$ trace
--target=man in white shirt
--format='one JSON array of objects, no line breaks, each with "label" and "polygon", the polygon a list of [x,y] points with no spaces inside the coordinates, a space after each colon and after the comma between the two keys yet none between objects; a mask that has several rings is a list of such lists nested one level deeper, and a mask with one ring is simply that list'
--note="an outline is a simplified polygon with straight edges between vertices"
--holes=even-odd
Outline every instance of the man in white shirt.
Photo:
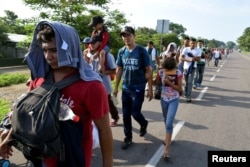
[{"label": "man in white shirt", "polygon": [[[150,62],[152,70],[152,74],[157,68],[156,67],[156,63],[158,68],[159,68],[160,64],[159,56],[157,55],[157,51],[155,47],[154,46],[153,41],[149,41],[147,45],[148,46],[144,48],[146,49],[148,53],[150,58]],[[145,89],[146,90],[148,91],[148,84],[147,82]]]},{"label": "man in white shirt", "polygon": [[206,57],[207,57],[206,54],[205,50],[202,49],[204,49],[203,46],[203,41],[201,40],[200,39],[197,43],[197,47],[201,53],[201,58],[199,62],[197,62],[197,67],[195,73],[194,79],[194,83],[193,88],[196,89],[198,87],[200,87],[203,79],[204,69],[205,71]]},{"label": "man in white shirt", "polygon": [[178,51],[180,56],[179,57],[178,68],[181,72],[182,74],[183,72],[184,61],[182,61],[182,57],[181,54],[184,48],[189,46],[190,39],[187,35],[186,37],[184,37],[183,41],[183,45],[178,48],[177,51],[177,53]]},{"label": "man in white shirt", "polygon": [[184,61],[184,67],[183,65],[184,73],[185,83],[185,89],[184,93],[186,97],[186,101],[188,102],[192,102],[191,97],[193,83],[195,70],[197,67],[197,62],[201,61],[200,60],[201,54],[200,50],[196,48],[196,40],[195,38],[191,38],[190,41],[190,46],[183,49],[182,53],[181,54],[181,61]]},{"label": "man in white shirt", "polygon": [[221,54],[218,48],[216,48],[214,52],[214,57],[215,61],[214,62],[214,66],[216,66],[217,67],[219,62],[220,54]]}]

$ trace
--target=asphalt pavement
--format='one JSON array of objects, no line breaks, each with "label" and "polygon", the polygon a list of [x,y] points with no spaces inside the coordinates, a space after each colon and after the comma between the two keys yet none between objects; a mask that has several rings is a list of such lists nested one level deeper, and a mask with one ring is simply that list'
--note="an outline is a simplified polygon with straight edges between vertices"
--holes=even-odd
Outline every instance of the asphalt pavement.
[{"label": "asphalt pavement", "polygon": [[[192,103],[186,103],[184,97],[180,97],[180,103],[174,124],[175,124],[170,152],[171,158],[168,162],[164,161],[162,157],[163,146],[162,141],[165,136],[165,129],[159,100],[154,99],[150,102],[145,98],[142,110],[144,115],[149,120],[148,133],[143,137],[139,136],[139,126],[133,119],[133,143],[129,149],[123,151],[120,147],[124,137],[123,130],[121,110],[121,102],[119,97],[117,106],[119,111],[120,119],[117,127],[112,127],[114,148],[114,167],[166,167],[208,167],[208,151],[229,150],[241,150],[245,151],[250,149],[249,141],[250,137],[249,124],[250,114],[249,110],[250,106],[250,78],[249,73],[250,69],[249,65],[250,61],[250,57],[234,51],[227,59],[220,60],[218,68],[213,66],[213,59],[210,63],[210,66],[206,66],[203,82],[201,87],[197,89],[193,89],[192,98]],[[11,166],[26,166],[27,162],[18,151],[15,151],[13,157],[10,158]],[[100,149],[95,149],[93,153],[93,158],[92,167],[100,167],[102,163]]]}]

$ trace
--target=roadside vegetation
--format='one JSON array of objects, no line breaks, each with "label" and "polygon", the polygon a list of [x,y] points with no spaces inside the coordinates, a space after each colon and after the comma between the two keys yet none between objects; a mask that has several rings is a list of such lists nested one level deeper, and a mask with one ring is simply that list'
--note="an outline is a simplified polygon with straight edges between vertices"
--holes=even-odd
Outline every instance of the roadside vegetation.
[{"label": "roadside vegetation", "polygon": [[12,85],[17,84],[24,83],[29,79],[29,75],[20,73],[7,73],[3,74],[0,74],[0,87],[3,87]]},{"label": "roadside vegetation", "polygon": [[[4,87],[17,84],[24,83],[27,81],[30,75],[21,73],[3,73],[5,74],[0,74],[0,87]],[[0,121],[10,110],[10,102],[7,100],[0,97]],[[3,93],[5,92],[0,92]]]},{"label": "roadside vegetation", "polygon": [[1,99],[0,97],[0,120],[2,120],[6,114],[10,111],[10,106],[8,101],[4,99]]}]

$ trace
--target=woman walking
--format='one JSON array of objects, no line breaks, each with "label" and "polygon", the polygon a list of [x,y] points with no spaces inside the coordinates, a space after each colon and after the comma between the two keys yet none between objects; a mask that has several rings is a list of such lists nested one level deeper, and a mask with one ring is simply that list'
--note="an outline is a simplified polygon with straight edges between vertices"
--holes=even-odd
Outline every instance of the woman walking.
[{"label": "woman walking", "polygon": [[171,140],[173,129],[173,123],[178,107],[180,94],[178,93],[182,91],[182,73],[177,69],[176,68],[176,61],[175,59],[171,57],[167,57],[163,63],[162,65],[162,69],[158,71],[156,79],[154,80],[154,84],[156,84],[160,82],[162,82],[161,102],[162,112],[163,114],[166,131],[165,142],[164,140],[165,147],[163,156],[165,160],[168,160],[170,156],[169,157],[169,152]]}]

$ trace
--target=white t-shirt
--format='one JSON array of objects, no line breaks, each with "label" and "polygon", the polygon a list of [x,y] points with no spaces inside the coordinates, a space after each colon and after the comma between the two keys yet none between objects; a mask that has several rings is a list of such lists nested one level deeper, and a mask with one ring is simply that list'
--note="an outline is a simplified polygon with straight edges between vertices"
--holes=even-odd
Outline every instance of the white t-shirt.
[{"label": "white t-shirt", "polygon": [[[195,57],[201,57],[201,53],[199,49],[197,48],[192,49],[189,47],[185,47],[183,50],[181,55],[184,55],[185,57],[185,59],[190,59],[191,61],[192,57],[190,57],[189,58],[188,53],[190,53]],[[183,69],[187,70],[191,64],[193,62],[190,62],[184,61],[184,64]],[[197,63],[195,60],[194,67],[195,68],[197,67]]]},{"label": "white t-shirt", "polygon": [[214,51],[214,56],[215,58],[219,58],[220,56],[220,52],[217,50]]}]

